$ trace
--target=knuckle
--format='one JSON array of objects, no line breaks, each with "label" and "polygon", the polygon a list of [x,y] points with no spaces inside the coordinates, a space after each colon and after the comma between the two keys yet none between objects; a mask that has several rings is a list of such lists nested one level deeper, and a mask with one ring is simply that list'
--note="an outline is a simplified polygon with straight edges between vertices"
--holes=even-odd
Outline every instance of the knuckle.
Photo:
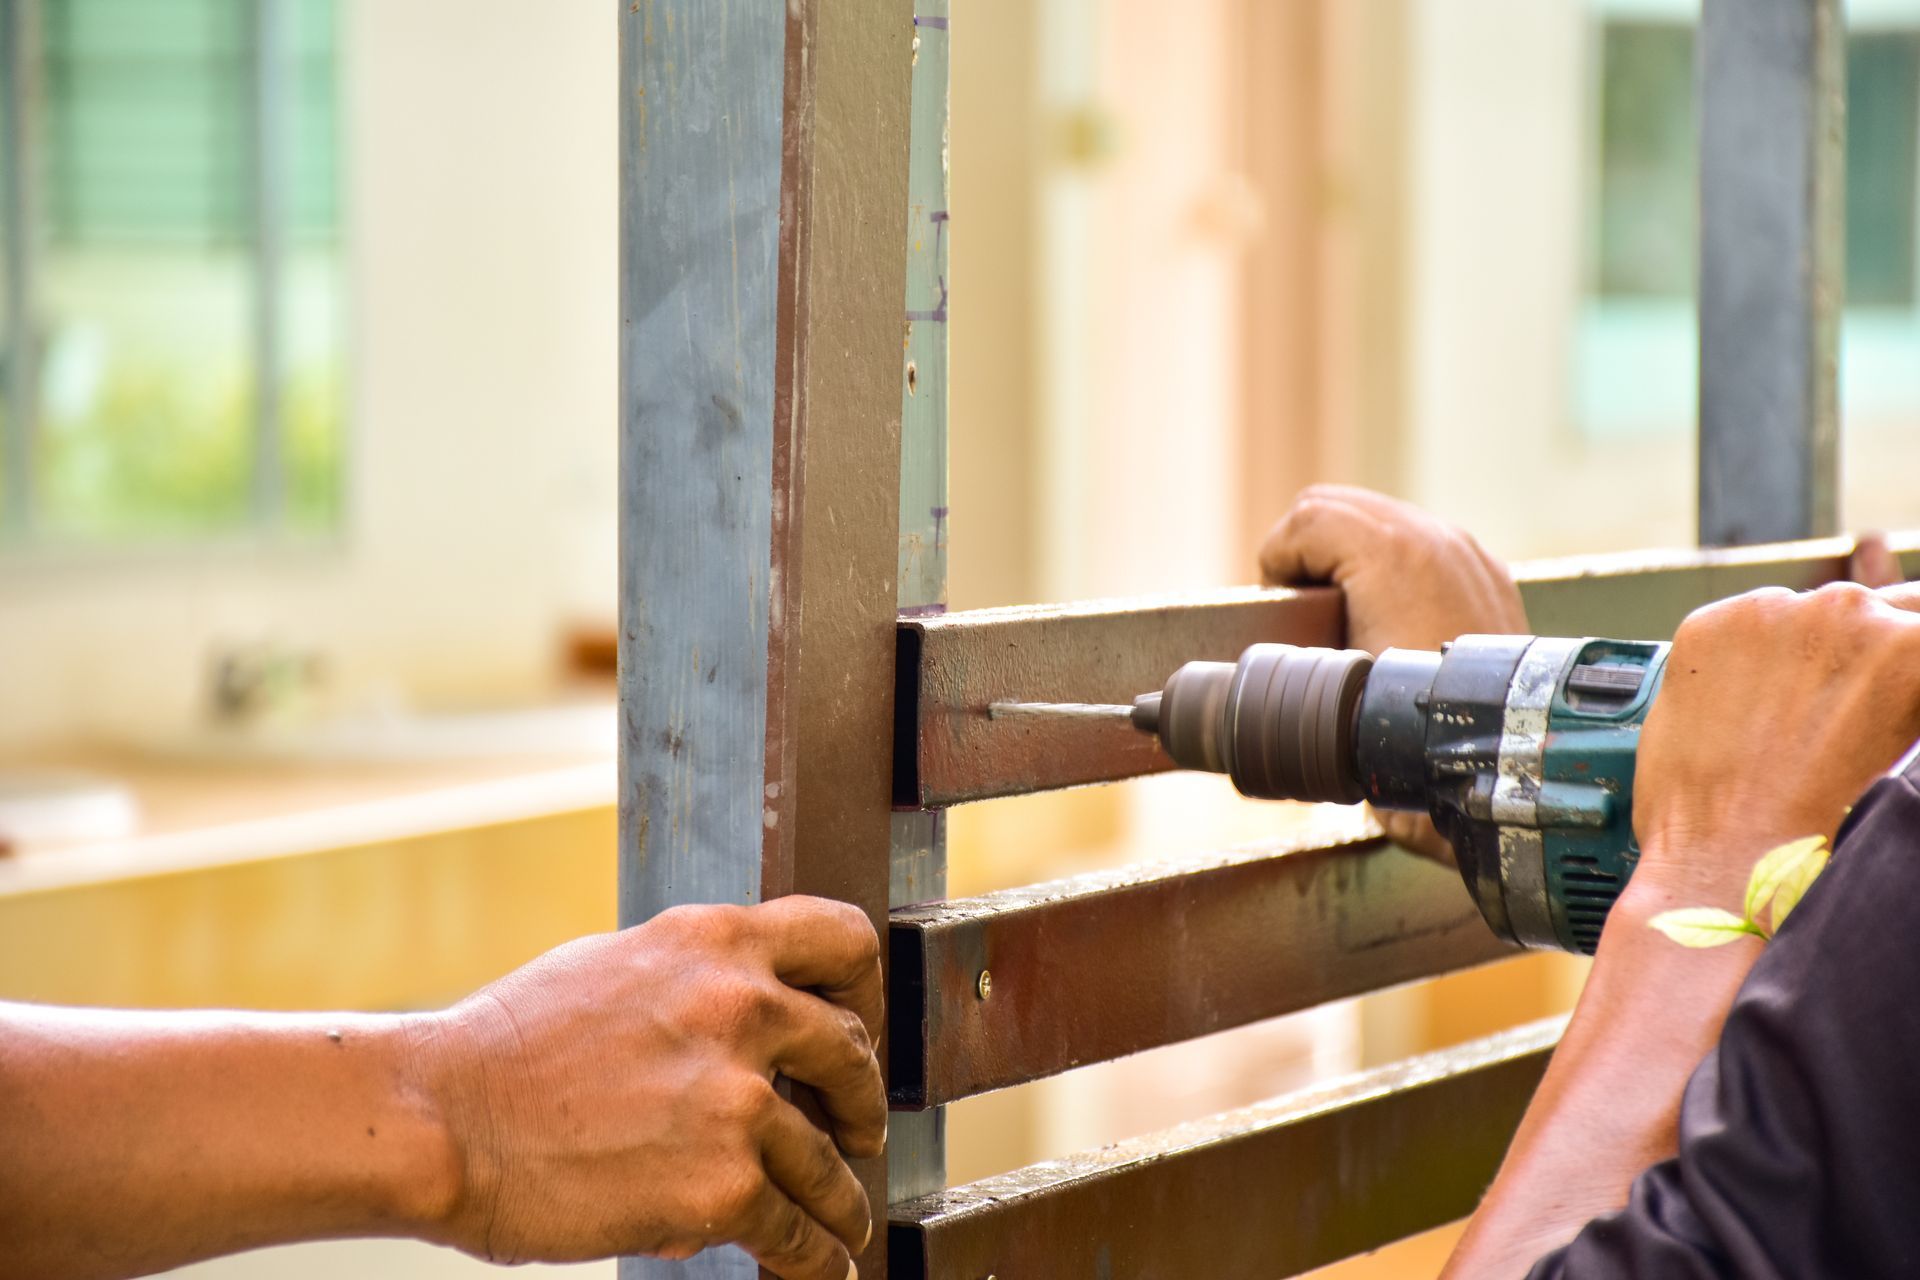
[{"label": "knuckle", "polygon": [[816,1244],[808,1219],[796,1209],[782,1214],[773,1248],[775,1255],[798,1262],[805,1261]]},{"label": "knuckle", "polygon": [[839,929],[846,934],[848,944],[855,949],[860,959],[877,961],[879,954],[879,938],[872,921],[864,910],[851,903],[835,900],[823,900],[825,908]]},{"label": "knuckle", "polygon": [[714,1085],[713,1102],[714,1108],[723,1125],[729,1132],[748,1131],[757,1132],[779,1101],[778,1095],[769,1080],[755,1073],[737,1071]]},{"label": "knuckle", "polygon": [[745,908],[726,905],[701,904],[676,906],[656,917],[657,924],[690,944],[728,950],[739,943],[745,931]]},{"label": "knuckle", "polygon": [[1319,487],[1303,491],[1283,518],[1282,527],[1294,532],[1311,527],[1325,520],[1332,512],[1336,504],[1334,499]]},{"label": "knuckle", "polygon": [[1833,619],[1852,622],[1874,611],[1877,597],[1871,589],[1854,582],[1836,582],[1824,585],[1811,594],[1809,600],[1822,620]]},{"label": "knuckle", "polygon": [[811,1203],[832,1205],[837,1201],[846,1202],[849,1209],[858,1187],[827,1139],[823,1136],[814,1146],[811,1166],[806,1175],[805,1195]]},{"label": "knuckle", "polygon": [[872,1043],[863,1021],[856,1012],[836,1006],[833,1015],[838,1027],[840,1044],[856,1066],[864,1066],[874,1055]]},{"label": "knuckle", "polygon": [[717,983],[706,1003],[706,1014],[718,1031],[731,1037],[751,1039],[774,1023],[778,1018],[776,997],[767,987],[742,975],[731,975]]},{"label": "knuckle", "polygon": [[1706,604],[1689,613],[1675,633],[1675,645],[1691,647],[1715,641],[1729,632],[1747,628],[1777,616],[1782,609],[1792,607],[1795,594],[1782,588],[1763,588]]},{"label": "knuckle", "polygon": [[765,1184],[765,1174],[755,1161],[741,1160],[734,1162],[713,1181],[704,1203],[704,1217],[728,1238],[735,1238],[742,1234],[741,1228],[751,1221],[757,1210]]}]

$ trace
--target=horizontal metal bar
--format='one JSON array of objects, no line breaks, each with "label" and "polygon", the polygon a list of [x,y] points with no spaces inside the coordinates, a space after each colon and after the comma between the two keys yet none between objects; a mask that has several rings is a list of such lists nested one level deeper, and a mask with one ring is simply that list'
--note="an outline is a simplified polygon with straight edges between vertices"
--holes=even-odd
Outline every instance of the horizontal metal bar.
[{"label": "horizontal metal bar", "polygon": [[1307,1271],[1461,1217],[1472,1210],[1498,1165],[1565,1024],[1558,1018],[1134,1141],[1034,1166],[891,1207],[888,1273],[896,1280],[978,1280],[982,1277],[1046,1276],[1056,1280],[1159,1280],[1202,1275],[1212,1280],[1265,1280]]},{"label": "horizontal metal bar", "polygon": [[[894,801],[898,807],[932,807],[1137,776],[1173,767],[1154,741],[1117,721],[989,717],[987,708],[996,701],[1113,703],[1156,687],[1187,660],[1232,660],[1252,642],[1336,645],[1343,640],[1343,603],[1335,590],[1275,591],[1241,589],[1217,594],[966,612],[900,619]],[[1737,549],[1643,552],[1517,565],[1533,629],[1541,634],[1666,638],[1688,612],[1706,603],[1768,584],[1806,589],[1843,577],[1852,539],[1836,538]],[[1909,576],[1920,576],[1920,532],[1891,539]]]},{"label": "horizontal metal bar", "polygon": [[1514,954],[1489,931],[1453,870],[1391,847],[1359,809],[1328,808],[1321,819],[1286,843],[1144,865],[972,898],[894,911],[890,929],[890,1096],[903,1109],[937,1104]]},{"label": "horizontal metal bar", "polygon": [[899,636],[895,782],[895,805],[928,808],[1141,775],[1173,768],[1154,740],[1119,722],[990,719],[987,708],[997,701],[1117,703],[1159,686],[1180,666],[1190,660],[1234,660],[1250,644],[1266,641],[1333,646],[1343,637],[1342,599],[1336,590],[1266,591],[1251,588],[1206,595],[986,610],[901,619]]},{"label": "horizontal metal bar", "polygon": [[[1633,639],[1668,639],[1688,613],[1708,603],[1771,585],[1806,590],[1845,579],[1854,538],[1838,537],[1738,548],[1625,553],[1525,563],[1514,566],[1534,632],[1547,635],[1597,635]],[[1907,577],[1920,579],[1920,530],[1888,537]]]}]

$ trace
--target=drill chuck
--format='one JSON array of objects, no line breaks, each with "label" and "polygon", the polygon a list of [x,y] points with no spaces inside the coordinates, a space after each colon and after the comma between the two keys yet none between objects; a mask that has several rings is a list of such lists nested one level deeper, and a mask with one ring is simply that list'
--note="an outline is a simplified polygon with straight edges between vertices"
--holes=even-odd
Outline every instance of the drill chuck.
[{"label": "drill chuck", "polygon": [[1356,714],[1374,659],[1364,651],[1305,648],[1270,644],[1251,647],[1238,663],[1194,662],[1179,668],[1160,693],[1136,701],[1135,725],[1157,733],[1168,755],[1181,767],[1227,774],[1241,793],[1258,798],[1350,803],[1366,798],[1355,760]]}]

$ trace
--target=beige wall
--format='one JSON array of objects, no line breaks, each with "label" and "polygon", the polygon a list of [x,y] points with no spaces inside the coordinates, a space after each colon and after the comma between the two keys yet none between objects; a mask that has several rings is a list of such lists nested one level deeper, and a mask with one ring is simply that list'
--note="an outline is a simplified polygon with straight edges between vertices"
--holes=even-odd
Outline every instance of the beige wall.
[{"label": "beige wall", "polygon": [[352,405],[350,515],[339,547],[311,553],[248,551],[107,556],[85,561],[28,553],[0,562],[0,743],[86,731],[148,735],[184,729],[198,713],[209,646],[264,636],[326,653],[337,689],[348,702],[402,689],[425,699],[500,698],[539,691],[553,678],[555,625],[578,615],[612,616],[615,543],[615,42],[611,8],[530,0],[348,0],[345,19]]}]

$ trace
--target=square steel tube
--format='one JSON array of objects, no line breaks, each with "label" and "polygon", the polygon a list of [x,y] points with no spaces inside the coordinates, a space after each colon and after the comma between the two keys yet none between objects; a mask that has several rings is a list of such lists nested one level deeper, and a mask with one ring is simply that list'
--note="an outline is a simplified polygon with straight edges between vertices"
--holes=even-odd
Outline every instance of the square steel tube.
[{"label": "square steel tube", "polygon": [[1453,870],[1390,846],[1360,810],[1328,807],[1319,822],[1287,843],[1161,862],[973,898],[895,910],[890,923],[890,1098],[901,1109],[931,1106],[1516,953],[1490,933]]},{"label": "square steel tube", "polygon": [[1160,688],[1171,673],[1191,660],[1233,661],[1251,644],[1267,641],[1320,646],[1339,645],[1344,632],[1342,596],[1335,590],[1282,591],[1247,588],[1203,595],[983,610],[901,619],[898,634],[894,803],[901,808],[928,808],[1143,775],[1173,768],[1155,740],[1122,723],[992,719],[988,707],[998,701],[1130,703],[1137,694]]},{"label": "square steel tube", "polygon": [[[931,808],[1144,775],[1173,768],[1155,740],[1118,721],[993,719],[987,709],[997,701],[1122,703],[1161,685],[1181,665],[1190,660],[1233,661],[1251,643],[1335,646],[1344,643],[1344,603],[1334,589],[1289,591],[1242,588],[1208,594],[985,610],[900,619],[897,650],[894,803],[899,808]],[[1515,572],[1536,634],[1666,638],[1691,609],[1770,584],[1806,590],[1844,577],[1853,539],[1840,537],[1744,548],[1635,552],[1515,565]],[[1890,538],[1908,576],[1920,576],[1920,531]]]},{"label": "square steel tube", "polygon": [[1164,1280],[1168,1277],[1249,1280],[1295,1275],[1460,1218],[1472,1210],[1494,1174],[1565,1025],[1557,1018],[1108,1148],[1039,1164],[890,1208],[889,1273],[897,1280],[978,1280],[982,1277],[1099,1277],[1103,1280]]}]

